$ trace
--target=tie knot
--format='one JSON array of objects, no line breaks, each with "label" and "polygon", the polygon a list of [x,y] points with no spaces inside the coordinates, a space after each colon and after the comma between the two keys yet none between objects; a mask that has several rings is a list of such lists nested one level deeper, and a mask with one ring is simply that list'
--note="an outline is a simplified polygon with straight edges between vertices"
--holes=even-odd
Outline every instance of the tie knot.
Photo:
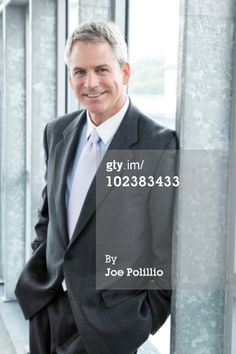
[{"label": "tie knot", "polygon": [[100,139],[100,138],[96,130],[97,129],[93,129],[89,138],[89,142],[93,144],[93,143],[97,144]]}]

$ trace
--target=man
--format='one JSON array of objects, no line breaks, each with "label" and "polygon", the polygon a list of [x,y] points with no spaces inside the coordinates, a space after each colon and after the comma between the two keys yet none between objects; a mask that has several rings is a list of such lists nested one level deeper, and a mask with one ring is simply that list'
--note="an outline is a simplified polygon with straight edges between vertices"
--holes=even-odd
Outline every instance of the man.
[{"label": "man", "polygon": [[[173,173],[175,162],[176,137],[173,132],[158,125],[141,113],[130,101],[125,91],[130,78],[130,68],[127,58],[127,48],[123,38],[115,25],[103,22],[93,22],[79,26],[72,34],[68,40],[66,48],[66,57],[70,83],[76,97],[86,109],[62,117],[48,124],[44,134],[44,144],[47,170],[46,175],[46,186],[43,191],[43,203],[35,229],[37,236],[32,244],[33,254],[23,271],[16,286],[16,294],[26,319],[30,319],[30,354],[64,353],[69,354],[133,354],[146,339],[150,333],[155,333],[169,316],[171,291],[156,282],[153,290],[147,290],[143,287],[135,289],[126,285],[126,290],[119,290],[115,287],[104,291],[101,284],[96,287],[96,251],[96,222],[102,224],[114,226],[110,238],[113,245],[115,231],[118,229],[122,242],[131,241],[131,247],[138,243],[145,246],[145,239],[150,240],[153,254],[158,258],[157,262],[170,265],[171,259],[171,240],[173,203],[174,193],[170,188],[163,199],[153,191],[137,192],[137,188],[131,188],[131,192],[122,194],[122,202],[115,194],[115,203],[111,197],[115,189],[99,184],[96,191],[96,178],[109,159],[108,152],[122,150],[127,151],[129,157],[135,156],[136,151],[171,151],[170,157],[163,159],[163,154],[151,161],[152,173],[158,173],[159,167],[169,175]],[[99,167],[94,167],[94,152],[100,156]],[[142,245],[135,253],[141,258],[143,252]],[[123,214],[124,223],[120,221]],[[128,248],[124,242],[123,249]],[[107,258],[113,255],[104,254]],[[108,208],[110,212],[104,216]],[[101,171],[102,181],[104,176]]]}]

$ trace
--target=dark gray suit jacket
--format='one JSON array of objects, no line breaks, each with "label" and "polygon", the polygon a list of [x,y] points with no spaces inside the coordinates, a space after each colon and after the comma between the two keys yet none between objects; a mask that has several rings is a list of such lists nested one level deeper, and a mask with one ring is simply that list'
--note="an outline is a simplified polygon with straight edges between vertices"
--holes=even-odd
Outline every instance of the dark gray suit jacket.
[{"label": "dark gray suit jacket", "polygon": [[[76,112],[62,117],[48,124],[45,130],[44,139],[44,145],[46,156],[46,186],[43,191],[43,203],[35,229],[37,236],[32,245],[33,253],[31,258],[23,270],[18,281],[15,292],[20,305],[26,318],[30,318],[51,301],[65,278],[67,284],[69,300],[84,344],[89,354],[129,354],[141,345],[147,338],[150,333],[155,333],[165,321],[169,314],[171,293],[171,289],[147,290],[96,290],[95,282],[96,264],[96,248],[95,244],[96,222],[96,211],[103,207],[107,197],[107,189],[103,188],[95,193],[96,184],[94,179],[87,196],[71,242],[68,241],[65,199],[65,187],[67,174],[75,153],[82,123],[86,116],[85,112]],[[137,234],[139,239],[149,238],[153,254],[165,264],[171,264],[171,241],[174,193],[173,188],[167,189],[164,199],[156,197],[156,193],[149,188],[138,204],[136,196],[133,202],[129,200],[129,207],[127,212],[132,211],[131,218],[131,224],[136,227],[130,229],[131,237],[135,243]],[[175,170],[175,159],[177,144],[175,132],[160,126],[144,115],[131,103],[125,116],[109,147],[115,150],[119,149],[129,151],[131,155],[139,150],[171,150],[167,161],[161,157],[153,162],[153,170],[157,175],[160,168],[168,175],[173,174]],[[115,208],[116,215],[114,219],[119,223],[119,209]],[[145,218],[140,217],[145,214]]]}]

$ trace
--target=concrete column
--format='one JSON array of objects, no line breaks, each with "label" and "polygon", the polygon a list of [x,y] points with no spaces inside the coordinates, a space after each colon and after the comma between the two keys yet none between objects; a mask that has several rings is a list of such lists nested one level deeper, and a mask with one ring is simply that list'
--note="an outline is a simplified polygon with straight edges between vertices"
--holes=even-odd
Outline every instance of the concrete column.
[{"label": "concrete column", "polygon": [[[2,109],[3,103],[3,28],[2,13],[0,13],[0,152],[2,149],[1,145],[2,137],[1,130],[2,125],[3,113]],[[1,225],[1,209],[2,207],[0,202],[0,282],[3,278],[3,245]],[[1,196],[2,186],[2,178],[0,177],[0,194]],[[0,156],[0,176],[2,175],[1,157],[1,153]]]},{"label": "concrete column", "polygon": [[174,247],[174,289],[172,307],[172,333],[171,354],[222,354],[224,349],[225,279],[227,258],[226,254],[227,236],[227,227],[229,162],[229,150],[231,123],[233,57],[235,23],[235,0],[186,0],[182,2],[181,17],[182,28],[180,68],[179,79],[180,84],[179,92],[178,120],[177,124],[182,150],[180,164],[180,172],[181,184],[179,192],[177,219],[177,230]]},{"label": "concrete column", "polygon": [[16,280],[24,263],[25,214],[25,51],[24,47],[25,39],[25,12],[23,7],[13,6],[9,5],[3,12],[4,44],[3,49],[3,84],[4,88],[3,93],[3,115],[1,118],[1,153],[2,185],[1,202],[2,207],[1,214],[1,225],[2,247],[4,258],[4,297],[7,299],[12,299]]},{"label": "concrete column", "polygon": [[27,259],[31,253],[30,246],[30,241],[35,237],[34,226],[37,220],[37,211],[41,205],[40,189],[42,189],[44,182],[43,178],[45,170],[43,144],[42,146],[43,131],[47,122],[56,117],[57,97],[56,99],[57,71],[57,44],[56,20],[57,0],[30,0],[29,5],[29,35],[30,39],[29,44],[29,73],[28,84],[29,88],[28,93],[28,99],[29,101],[27,117],[28,126],[27,131],[27,140],[28,144],[32,148],[28,151],[27,158],[27,168],[28,172],[27,191],[27,218],[26,222],[27,226]]},{"label": "concrete column", "polygon": [[80,22],[85,22],[93,20],[99,20],[110,21],[112,17],[112,5],[111,0],[96,0],[98,1],[90,0],[81,0],[80,3],[80,7],[79,18]]}]

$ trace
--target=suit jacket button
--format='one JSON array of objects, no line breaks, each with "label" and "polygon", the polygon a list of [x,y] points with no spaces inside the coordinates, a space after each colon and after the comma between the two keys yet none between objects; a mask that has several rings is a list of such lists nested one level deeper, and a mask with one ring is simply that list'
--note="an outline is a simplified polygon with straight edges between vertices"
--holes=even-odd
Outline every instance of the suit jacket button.
[{"label": "suit jacket button", "polygon": [[52,288],[53,289],[49,289],[49,294],[55,294],[56,290]]}]

